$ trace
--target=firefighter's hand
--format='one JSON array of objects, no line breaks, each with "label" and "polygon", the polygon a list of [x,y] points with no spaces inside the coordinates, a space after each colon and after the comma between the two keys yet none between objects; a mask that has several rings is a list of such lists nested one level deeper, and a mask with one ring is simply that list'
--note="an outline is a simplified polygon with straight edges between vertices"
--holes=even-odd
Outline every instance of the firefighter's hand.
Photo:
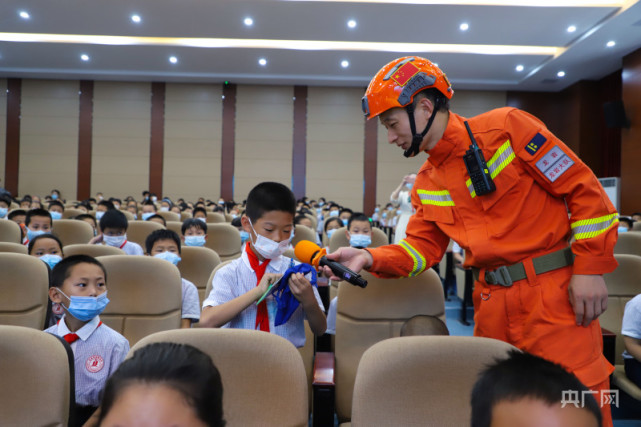
[{"label": "firefighter's hand", "polygon": [[[345,266],[356,273],[360,272],[363,268],[367,269],[371,267],[373,260],[372,255],[367,251],[363,249],[359,249],[348,247],[343,247],[330,254],[326,254],[326,258],[329,260],[335,261]],[[343,280],[342,278],[336,277],[328,266],[323,266],[323,272],[332,280]]]},{"label": "firefighter's hand", "polygon": [[603,277],[600,275],[572,275],[568,289],[570,302],[576,315],[576,321],[577,325],[587,326],[607,309],[608,293]]}]

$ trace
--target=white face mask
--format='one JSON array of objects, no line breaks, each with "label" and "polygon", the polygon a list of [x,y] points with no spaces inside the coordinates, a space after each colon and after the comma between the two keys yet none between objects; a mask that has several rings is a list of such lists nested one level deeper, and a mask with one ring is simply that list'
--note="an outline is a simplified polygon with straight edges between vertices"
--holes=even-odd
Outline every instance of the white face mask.
[{"label": "white face mask", "polygon": [[251,241],[254,247],[264,259],[273,259],[282,255],[290,246],[291,241],[294,236],[294,232],[293,228],[289,238],[280,242],[274,241],[257,233],[253,227],[250,219],[249,221],[252,229],[257,237],[255,242]]},{"label": "white face mask", "polygon": [[106,245],[115,247],[120,248],[126,241],[126,234],[125,234],[121,236],[103,236],[103,240]]}]

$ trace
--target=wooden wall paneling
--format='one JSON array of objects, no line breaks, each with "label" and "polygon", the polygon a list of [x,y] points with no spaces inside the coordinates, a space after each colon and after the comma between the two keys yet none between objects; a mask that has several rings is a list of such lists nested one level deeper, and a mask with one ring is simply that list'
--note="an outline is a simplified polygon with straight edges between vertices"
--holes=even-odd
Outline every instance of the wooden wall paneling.
[{"label": "wooden wall paneling", "polygon": [[78,158],[77,183],[77,200],[83,200],[88,199],[91,195],[91,179],[92,153],[93,97],[94,85],[93,81],[80,81],[79,106]]},{"label": "wooden wall paneling", "polygon": [[307,155],[306,150],[307,142],[306,138],[307,134],[307,86],[294,86],[294,104],[293,108],[294,112],[293,135],[292,175],[292,190],[296,198],[299,199],[306,195],[306,159]]},{"label": "wooden wall paneling", "polygon": [[237,86],[234,84],[225,84],[223,87],[223,113],[222,136],[221,161],[221,179],[220,196],[226,200],[231,200],[234,196],[234,175],[235,153],[236,105],[237,91]]},{"label": "wooden wall paneling", "polygon": [[157,195],[159,199],[163,197],[163,171],[164,149],[164,140],[165,92],[166,86],[164,82],[153,82],[151,86],[151,115],[150,138],[149,175],[149,191]]},{"label": "wooden wall paneling", "polygon": [[7,98],[6,121],[5,175],[5,179],[4,186],[14,197],[18,195],[19,173],[20,151],[20,127],[21,105],[21,93],[22,79],[10,78],[7,81]]}]

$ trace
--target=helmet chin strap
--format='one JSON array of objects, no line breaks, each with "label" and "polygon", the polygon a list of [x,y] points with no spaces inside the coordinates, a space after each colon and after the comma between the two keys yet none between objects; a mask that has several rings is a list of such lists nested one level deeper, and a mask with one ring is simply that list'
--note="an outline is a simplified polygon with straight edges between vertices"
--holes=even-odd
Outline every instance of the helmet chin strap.
[{"label": "helmet chin strap", "polygon": [[414,116],[414,107],[412,103],[405,107],[405,108],[409,117],[410,129],[413,136],[411,145],[408,149],[404,151],[404,155],[406,158],[413,157],[419,153],[419,148],[421,143],[423,139],[430,129],[440,105],[439,98],[434,103],[434,108],[432,113],[424,130],[420,133],[416,133],[416,126]]}]

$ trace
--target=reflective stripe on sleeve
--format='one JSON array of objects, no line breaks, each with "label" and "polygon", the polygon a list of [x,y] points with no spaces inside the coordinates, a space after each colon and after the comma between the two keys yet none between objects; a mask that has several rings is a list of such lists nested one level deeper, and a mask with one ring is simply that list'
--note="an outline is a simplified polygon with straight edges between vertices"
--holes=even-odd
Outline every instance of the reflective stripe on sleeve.
[{"label": "reflective stripe on sleeve", "polygon": [[400,240],[399,244],[402,248],[406,250],[406,251],[414,261],[414,265],[412,271],[408,275],[408,277],[413,277],[421,273],[426,267],[426,261],[424,257],[414,248],[405,240]]},{"label": "reflective stripe on sleeve", "polygon": [[[509,140],[507,140],[496,152],[487,163],[488,169],[493,179],[510,163],[514,160],[515,154],[512,148]],[[470,178],[465,182],[472,198],[476,197],[476,194]]]},{"label": "reflective stripe on sleeve", "polygon": [[575,222],[571,224],[573,234],[576,240],[586,239],[595,237],[603,233],[619,222],[617,213],[612,214],[596,218],[581,220]]},{"label": "reflective stripe on sleeve", "polygon": [[448,190],[432,191],[418,189],[417,192],[422,204],[425,204],[439,206],[455,206],[454,202]]}]

